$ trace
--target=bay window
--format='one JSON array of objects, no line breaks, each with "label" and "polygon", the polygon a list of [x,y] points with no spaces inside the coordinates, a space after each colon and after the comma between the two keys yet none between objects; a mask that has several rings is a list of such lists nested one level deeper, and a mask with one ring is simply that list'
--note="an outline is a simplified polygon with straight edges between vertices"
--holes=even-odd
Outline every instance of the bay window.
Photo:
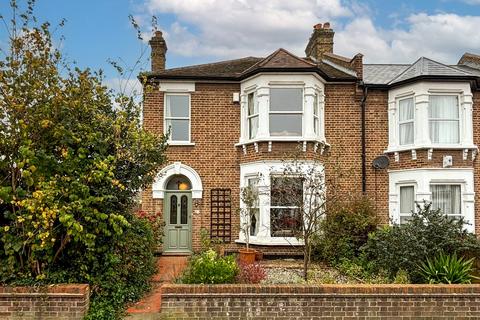
[{"label": "bay window", "polygon": [[461,185],[445,185],[435,184],[431,185],[432,199],[432,209],[436,210],[440,209],[441,213],[442,213],[453,219],[458,219],[461,215]]},{"label": "bay window", "polygon": [[459,113],[458,96],[454,95],[431,95],[429,101],[429,120],[430,138],[432,143],[441,144],[454,144],[459,143],[459,130],[460,124]]},{"label": "bay window", "polygon": [[399,101],[399,137],[400,145],[407,145],[414,143],[414,98],[407,98]]},{"label": "bay window", "polygon": [[314,129],[314,133],[317,137],[320,133],[320,116],[319,103],[318,94],[315,94],[314,96],[313,115],[313,119],[314,123],[313,124]]},{"label": "bay window", "polygon": [[298,178],[284,177],[271,177],[271,196],[270,213],[271,237],[294,237],[301,230],[303,223],[302,215],[299,209],[300,204],[303,202],[303,184],[302,179]]},{"label": "bay window", "polygon": [[303,108],[303,90],[300,88],[270,88],[270,105],[269,124],[270,136],[302,136]]},{"label": "bay window", "polygon": [[[250,220],[250,228],[249,232],[250,236],[256,236],[258,233],[260,223],[259,214],[259,199],[254,203],[253,208],[249,209],[251,210],[250,215],[251,213]],[[247,186],[252,189],[253,193],[258,195],[258,192],[259,178],[248,178],[247,181]]]},{"label": "bay window", "polygon": [[169,93],[165,95],[165,133],[169,133],[169,141],[173,142],[186,143],[190,142],[190,94],[173,94]]}]

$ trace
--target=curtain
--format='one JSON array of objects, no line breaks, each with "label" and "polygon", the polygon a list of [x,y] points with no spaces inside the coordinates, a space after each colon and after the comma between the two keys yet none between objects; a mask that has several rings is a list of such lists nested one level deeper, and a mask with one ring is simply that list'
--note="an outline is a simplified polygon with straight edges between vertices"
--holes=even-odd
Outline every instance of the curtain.
[{"label": "curtain", "polygon": [[404,187],[400,187],[400,213],[403,214],[411,214],[411,213],[414,209],[414,200],[415,202],[414,187],[412,186],[402,186]]},{"label": "curtain", "polygon": [[429,112],[430,124],[430,137],[433,143],[459,143],[459,117],[458,96],[450,96],[432,95],[430,98]]},{"label": "curtain", "polygon": [[399,101],[399,127],[400,141],[400,145],[413,144],[414,140],[414,107],[413,98],[404,99]]},{"label": "curtain", "polygon": [[435,210],[440,209],[443,214],[450,215],[461,215],[461,189],[460,185],[431,185],[432,199],[432,209]]}]

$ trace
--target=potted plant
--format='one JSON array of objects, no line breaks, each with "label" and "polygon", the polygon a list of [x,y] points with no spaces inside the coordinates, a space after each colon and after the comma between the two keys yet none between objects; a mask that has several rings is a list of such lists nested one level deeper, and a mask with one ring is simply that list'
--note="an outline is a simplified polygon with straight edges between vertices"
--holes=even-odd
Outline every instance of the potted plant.
[{"label": "potted plant", "polygon": [[245,242],[246,248],[239,249],[239,259],[240,263],[247,264],[251,264],[255,262],[256,250],[250,248],[250,236],[252,225],[252,216],[257,206],[256,205],[258,202],[258,189],[250,185],[241,189],[241,200],[244,206],[240,208],[240,214],[241,222],[240,227],[241,231],[244,235]]}]

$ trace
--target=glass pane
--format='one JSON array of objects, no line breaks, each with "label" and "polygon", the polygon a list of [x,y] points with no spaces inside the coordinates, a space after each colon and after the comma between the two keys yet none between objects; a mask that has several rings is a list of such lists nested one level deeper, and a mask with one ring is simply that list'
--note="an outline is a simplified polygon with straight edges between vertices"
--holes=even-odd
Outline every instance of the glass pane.
[{"label": "glass pane", "polygon": [[189,179],[182,175],[175,175],[171,177],[166,186],[167,190],[189,190],[191,189],[191,185]]},{"label": "glass pane", "polygon": [[412,216],[400,216],[400,224],[404,224],[407,223],[413,219]]},{"label": "glass pane", "polygon": [[303,102],[303,94],[302,89],[296,88],[270,88],[270,111],[302,111]]},{"label": "glass pane", "polygon": [[189,117],[189,96],[187,95],[167,95],[167,104],[166,117]]},{"label": "glass pane", "polygon": [[181,198],[181,224],[188,224],[188,197],[185,195],[184,194]]},{"label": "glass pane", "polygon": [[400,213],[403,214],[409,214],[414,210],[415,206],[415,202],[414,187],[412,186],[404,186],[400,187]]},{"label": "glass pane", "polygon": [[170,140],[173,141],[189,141],[189,120],[167,120],[166,123],[167,127],[172,129],[171,130],[170,135]]},{"label": "glass pane", "polygon": [[270,132],[270,136],[302,136],[302,114],[270,114],[269,122]]},{"label": "glass pane", "polygon": [[303,221],[300,214],[298,209],[292,208],[273,208],[270,210],[271,234],[272,237],[292,237],[302,230]]},{"label": "glass pane", "polygon": [[432,209],[435,210],[440,209],[441,212],[447,215],[457,215],[461,214],[461,189],[460,185],[431,185],[432,199]]},{"label": "glass pane", "polygon": [[430,138],[433,143],[441,143],[450,144],[459,143],[459,121],[457,120],[450,121],[442,120],[430,120]]},{"label": "glass pane", "polygon": [[319,119],[316,117],[314,117],[314,132],[315,134],[319,134]]},{"label": "glass pane", "polygon": [[249,121],[249,138],[252,139],[256,137],[258,130],[258,116],[254,116],[256,117],[249,118],[248,123]]},{"label": "glass pane", "polygon": [[409,99],[404,99],[399,101],[399,121],[403,121],[412,120],[414,117],[414,107],[413,98],[407,98]]},{"label": "glass pane", "polygon": [[177,196],[173,195],[170,198],[170,224],[177,224]]},{"label": "glass pane", "polygon": [[439,119],[459,119],[458,96],[451,96],[431,95],[429,99],[430,99],[429,112],[429,117]]},{"label": "glass pane", "polygon": [[315,116],[318,115],[319,111],[318,113],[318,95],[315,94],[314,97],[314,114]]},{"label": "glass pane", "polygon": [[271,179],[271,206],[298,206],[302,203],[303,199],[303,183],[301,178],[277,177]]},{"label": "glass pane", "polygon": [[250,230],[250,234],[251,236],[255,236],[258,234],[259,224],[259,209],[252,209],[251,213],[252,213],[251,217]]},{"label": "glass pane", "polygon": [[248,115],[251,115],[258,114],[258,107],[256,103],[255,104],[254,93],[249,93],[251,94],[248,94],[247,102],[248,104]]},{"label": "glass pane", "polygon": [[414,123],[412,122],[407,122],[409,123],[404,123],[399,125],[400,133],[400,145],[413,144],[414,140]]}]

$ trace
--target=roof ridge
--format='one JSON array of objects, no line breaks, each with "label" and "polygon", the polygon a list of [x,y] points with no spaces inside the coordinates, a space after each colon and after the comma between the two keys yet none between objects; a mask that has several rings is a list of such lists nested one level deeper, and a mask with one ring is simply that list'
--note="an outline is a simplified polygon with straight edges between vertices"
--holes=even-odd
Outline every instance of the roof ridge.
[{"label": "roof ridge", "polygon": [[176,70],[189,68],[196,67],[204,66],[215,65],[225,63],[233,62],[250,59],[260,59],[261,62],[263,58],[262,57],[258,57],[248,56],[249,57],[244,57],[242,58],[225,60],[214,62],[197,64],[180,67],[165,69],[166,70],[171,71]]},{"label": "roof ridge", "polygon": [[465,72],[452,67],[452,66],[447,65],[443,63],[437,61],[426,57],[420,57],[426,60],[428,60],[435,63],[454,70],[457,71],[459,71],[465,74],[465,75],[469,75],[469,74]]}]

